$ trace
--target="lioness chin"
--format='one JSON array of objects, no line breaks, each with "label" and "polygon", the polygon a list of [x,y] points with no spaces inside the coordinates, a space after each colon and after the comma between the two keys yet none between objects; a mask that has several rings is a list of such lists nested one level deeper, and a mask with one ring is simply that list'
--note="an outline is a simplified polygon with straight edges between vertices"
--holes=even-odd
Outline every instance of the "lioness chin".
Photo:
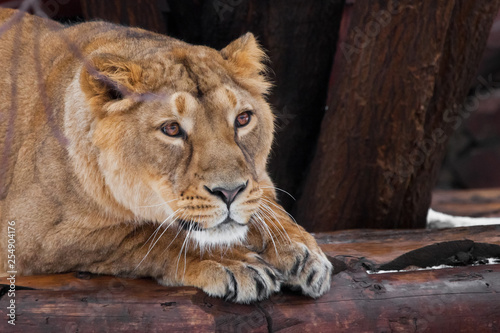
[{"label": "lioness chin", "polygon": [[52,21],[6,9],[0,9],[0,25],[11,27],[0,36],[0,60],[4,69],[0,76],[0,146],[2,150],[0,174],[1,257],[3,270],[7,272],[7,229],[10,221],[16,231],[16,271],[23,274],[55,273],[79,270],[96,273],[155,278],[162,284],[196,286],[210,295],[244,303],[263,299],[287,285],[301,289],[304,294],[317,298],[329,289],[332,266],[311,235],[292,221],[276,201],[275,189],[265,169],[273,138],[273,115],[265,99],[269,85],[264,75],[264,54],[252,34],[248,33],[219,51],[203,46],[195,46],[152,32],[100,22],[85,23],[67,27]]}]

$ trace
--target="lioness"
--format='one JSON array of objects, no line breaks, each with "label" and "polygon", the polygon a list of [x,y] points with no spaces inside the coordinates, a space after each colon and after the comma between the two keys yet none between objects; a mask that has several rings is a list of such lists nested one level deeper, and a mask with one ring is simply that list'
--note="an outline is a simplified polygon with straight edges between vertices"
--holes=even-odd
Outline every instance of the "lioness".
[{"label": "lioness", "polygon": [[[287,284],[301,290],[306,295],[317,297],[329,290],[332,266],[311,235],[292,221],[276,201],[275,189],[266,171],[266,165],[273,138],[273,115],[264,97],[270,86],[265,77],[264,54],[252,34],[248,33],[219,51],[203,46],[194,46],[172,38],[143,30],[101,22],[85,23],[67,27],[52,21],[12,10],[0,9],[0,27],[8,27],[0,37],[0,59],[3,71],[0,75],[0,173],[1,259],[3,272],[14,269],[21,274],[34,274],[79,271],[137,277],[153,277],[162,284],[196,286],[210,295],[244,303],[263,299]],[[15,231],[15,261],[9,261],[8,230]]]}]

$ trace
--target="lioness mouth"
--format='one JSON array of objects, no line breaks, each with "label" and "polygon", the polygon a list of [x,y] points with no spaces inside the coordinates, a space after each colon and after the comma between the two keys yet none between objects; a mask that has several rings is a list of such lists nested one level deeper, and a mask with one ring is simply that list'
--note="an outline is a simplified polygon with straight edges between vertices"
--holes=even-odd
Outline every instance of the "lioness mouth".
[{"label": "lioness mouth", "polygon": [[222,227],[233,225],[238,226],[245,226],[245,224],[239,223],[228,217],[224,220],[224,221],[211,228],[203,228],[200,223],[192,221],[180,220],[178,220],[180,227],[187,231],[199,231],[216,230]]}]

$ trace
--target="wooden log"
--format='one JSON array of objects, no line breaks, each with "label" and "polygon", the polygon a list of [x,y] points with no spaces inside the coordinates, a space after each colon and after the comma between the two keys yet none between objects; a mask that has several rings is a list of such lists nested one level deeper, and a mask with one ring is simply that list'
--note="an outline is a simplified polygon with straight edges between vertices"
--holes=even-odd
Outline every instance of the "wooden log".
[{"label": "wooden log", "polygon": [[431,206],[434,210],[448,214],[459,216],[482,217],[500,217],[500,189],[484,189],[462,190],[435,190],[433,193],[432,202]]},{"label": "wooden log", "polygon": [[[9,325],[5,319],[0,322],[0,332],[97,332],[120,331],[163,332],[276,332],[335,332],[339,331],[360,332],[494,332],[500,330],[500,265],[485,265],[374,274],[368,274],[366,266],[388,262],[406,252],[439,242],[467,239],[500,245],[500,226],[490,226],[442,230],[360,230],[318,234],[317,239],[336,267],[330,292],[317,300],[304,297],[295,292],[285,290],[265,301],[248,305],[240,305],[213,298],[194,288],[184,287],[163,287],[148,279],[130,279],[74,273],[46,276],[16,277],[16,326]],[[3,285],[0,294],[0,317],[5,318],[10,299],[6,293],[9,285]]]},{"label": "wooden log", "polygon": [[376,0],[368,3],[360,1],[355,2],[352,13],[348,40],[340,47],[344,57],[333,66],[340,67],[335,84],[330,88],[328,110],[325,115],[317,148],[306,183],[304,192],[298,203],[297,220],[311,231],[357,228],[411,228],[424,227],[433,188],[449,136],[468,113],[463,102],[475,74],[494,18],[497,12],[500,1],[410,1]]}]

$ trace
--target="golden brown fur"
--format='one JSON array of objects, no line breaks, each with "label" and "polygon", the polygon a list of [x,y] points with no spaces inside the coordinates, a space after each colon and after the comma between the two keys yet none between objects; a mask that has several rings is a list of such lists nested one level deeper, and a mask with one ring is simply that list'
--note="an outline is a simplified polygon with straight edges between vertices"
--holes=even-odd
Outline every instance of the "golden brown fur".
[{"label": "golden brown fur", "polygon": [[[273,115],[264,98],[269,86],[263,74],[265,56],[251,34],[246,34],[220,51],[201,46],[195,46],[164,36],[138,29],[97,22],[65,27],[45,19],[25,15],[0,37],[0,60],[4,67],[0,77],[0,146],[2,157],[0,168],[1,255],[3,270],[7,270],[7,221],[16,222],[16,270],[24,275],[80,270],[106,274],[154,277],[163,284],[197,286],[210,294],[240,302],[262,299],[286,284],[301,288],[306,295],[318,297],[330,287],[331,265],[310,235],[292,221],[276,202],[274,188],[265,169],[272,141]],[[164,125],[176,122],[183,128],[182,136],[172,137],[162,132]],[[0,8],[0,25],[8,24],[17,12]],[[248,125],[238,128],[234,120],[246,111],[252,112]],[[229,192],[236,193],[234,202],[226,204]]]}]

